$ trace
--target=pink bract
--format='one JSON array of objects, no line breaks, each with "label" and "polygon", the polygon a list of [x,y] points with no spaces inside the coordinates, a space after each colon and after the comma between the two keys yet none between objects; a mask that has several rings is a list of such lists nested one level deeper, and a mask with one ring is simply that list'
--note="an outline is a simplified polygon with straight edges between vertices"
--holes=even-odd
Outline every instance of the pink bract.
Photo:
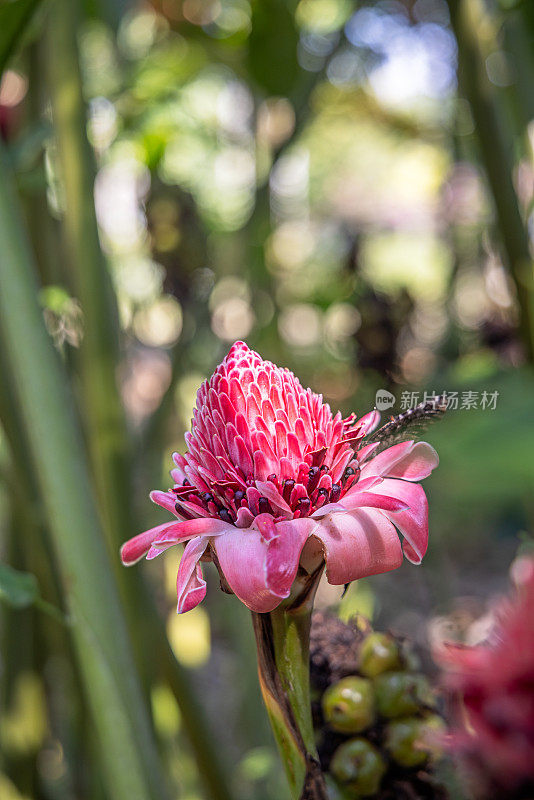
[{"label": "pink bract", "polygon": [[[214,560],[230,589],[252,610],[268,613],[289,596],[299,565],[310,571],[325,560],[329,583],[340,584],[399,567],[403,552],[413,563],[419,563],[426,550],[428,537],[428,509],[425,494],[416,482],[428,476],[439,460],[431,445],[411,441],[398,444],[372,457],[377,445],[365,445],[363,438],[375,428],[380,418],[376,410],[357,420],[354,415],[344,420],[338,412],[335,417],[321,396],[303,388],[292,372],[265,361],[243,342],[236,342],[212,376],[199,389],[185,456],[174,454],[173,489],[151,492],[151,499],[178,518],[138,535],[124,544],[121,553],[123,563],[130,566],[145,554],[150,559],[177,543],[186,544],[178,572],[178,612],[184,612],[199,604],[206,592],[199,559]],[[404,544],[402,548],[397,531],[403,535]]]}]

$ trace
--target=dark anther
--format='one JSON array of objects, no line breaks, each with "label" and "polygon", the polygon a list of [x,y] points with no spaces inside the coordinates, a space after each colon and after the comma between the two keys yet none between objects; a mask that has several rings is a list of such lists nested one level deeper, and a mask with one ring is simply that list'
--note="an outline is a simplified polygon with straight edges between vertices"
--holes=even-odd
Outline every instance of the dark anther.
[{"label": "dark anther", "polygon": [[205,503],[208,503],[213,502],[214,499],[212,494],[209,492],[204,492],[201,496]]},{"label": "dark anther", "polygon": [[234,493],[234,499],[236,503],[236,504],[240,504],[243,499],[245,496],[245,492],[242,490],[236,490]]},{"label": "dark anther", "polygon": [[334,503],[338,501],[340,497],[341,493],[341,487],[337,484],[333,484],[330,494],[330,501]]},{"label": "dark anther", "polygon": [[175,505],[175,509],[177,513],[181,515],[184,519],[188,520],[193,518],[193,515],[188,511],[179,504],[181,503],[176,503]]},{"label": "dark anther", "polygon": [[272,514],[272,509],[269,502],[267,498],[261,496],[258,500],[258,505],[259,513],[268,513]]},{"label": "dark anther", "polygon": [[191,484],[190,482],[186,477],[183,481],[182,485],[185,486],[190,486]]},{"label": "dark anther", "polygon": [[307,497],[301,497],[298,501],[296,507],[296,511],[300,511],[302,516],[307,515],[309,511],[311,506],[311,500]]},{"label": "dark anther", "polygon": [[360,474],[359,466],[355,468],[349,467],[345,471],[344,476],[344,480],[346,483],[346,489],[350,488],[358,479]]},{"label": "dark anther", "polygon": [[320,471],[318,467],[315,466],[310,468],[308,475],[308,483],[307,487],[309,492],[312,492],[315,488],[319,480],[320,476]]},{"label": "dark anther", "polygon": [[230,523],[234,522],[233,521],[232,517],[227,509],[223,507],[219,511],[219,517],[224,521]]},{"label": "dark anther", "polygon": [[329,469],[328,465],[323,464],[320,468],[320,471],[324,473],[326,473],[330,470]]},{"label": "dark anther", "polygon": [[283,496],[287,503],[288,502],[292,491],[295,485],[295,481],[292,479],[288,479],[284,481],[283,488]]},{"label": "dark anther", "polygon": [[276,482],[276,475],[274,472],[267,477],[267,481],[274,482],[272,483]]}]

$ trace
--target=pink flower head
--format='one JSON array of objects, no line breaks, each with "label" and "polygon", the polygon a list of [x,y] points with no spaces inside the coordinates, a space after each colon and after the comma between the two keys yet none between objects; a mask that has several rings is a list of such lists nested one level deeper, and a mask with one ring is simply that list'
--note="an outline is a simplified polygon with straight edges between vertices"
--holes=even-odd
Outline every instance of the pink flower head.
[{"label": "pink flower head", "polygon": [[444,645],[436,657],[447,670],[445,682],[455,700],[450,741],[451,750],[459,757],[477,797],[496,798],[534,797],[534,559],[523,557],[515,566],[515,575],[519,590],[514,598],[501,600],[496,608],[496,618],[488,641],[477,646]]},{"label": "pink flower head", "polygon": [[394,569],[401,564],[403,551],[396,528],[404,536],[404,555],[418,564],[427,549],[428,513],[426,495],[416,482],[427,476],[438,463],[437,453],[426,443],[402,442],[372,457],[377,444],[363,445],[361,440],[379,424],[376,410],[357,421],[354,415],[345,420],[322,401],[322,397],[303,387],[293,373],[264,360],[242,342],[236,342],[212,376],[199,389],[185,456],[174,454],[173,489],[151,492],[151,499],[177,517],[126,542],[121,553],[123,564],[133,564],[146,553],[148,560],[174,544],[185,543],[177,580],[179,613],[191,609],[203,599],[206,589],[199,560],[213,559],[228,586],[252,611],[269,612],[289,596],[299,565],[308,571],[325,561],[327,578],[331,584],[344,584],[358,578]]}]

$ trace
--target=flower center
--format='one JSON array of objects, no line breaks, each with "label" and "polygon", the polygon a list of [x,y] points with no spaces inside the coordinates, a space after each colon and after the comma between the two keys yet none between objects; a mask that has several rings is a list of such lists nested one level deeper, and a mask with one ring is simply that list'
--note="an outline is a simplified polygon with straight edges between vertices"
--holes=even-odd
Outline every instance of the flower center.
[{"label": "flower center", "polygon": [[251,475],[246,481],[246,488],[230,481],[223,481],[211,484],[209,491],[198,491],[186,478],[181,486],[176,485],[172,490],[177,496],[175,507],[178,514],[189,520],[201,513],[235,524],[243,513],[240,509],[246,509],[253,517],[267,512],[275,517],[286,517],[290,514],[293,519],[306,517],[328,503],[335,503],[359,480],[360,470],[357,458],[354,456],[338,481],[333,483],[329,475],[329,469],[327,465],[308,467],[306,472],[301,468],[296,479],[290,478],[282,479],[274,473],[269,475],[266,482],[260,482],[259,488]]}]

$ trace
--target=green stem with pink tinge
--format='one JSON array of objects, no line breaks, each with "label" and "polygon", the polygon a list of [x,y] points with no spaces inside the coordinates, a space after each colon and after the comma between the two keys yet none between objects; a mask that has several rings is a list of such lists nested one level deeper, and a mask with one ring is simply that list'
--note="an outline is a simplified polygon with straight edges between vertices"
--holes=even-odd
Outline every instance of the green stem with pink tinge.
[{"label": "green stem with pink tinge", "polygon": [[252,614],[258,652],[258,667],[261,690],[273,731],[285,769],[293,800],[327,800],[327,793],[317,754],[311,712],[309,666],[309,644],[313,601],[321,569],[318,574],[311,576],[308,587],[296,600],[284,603],[270,613]]}]

